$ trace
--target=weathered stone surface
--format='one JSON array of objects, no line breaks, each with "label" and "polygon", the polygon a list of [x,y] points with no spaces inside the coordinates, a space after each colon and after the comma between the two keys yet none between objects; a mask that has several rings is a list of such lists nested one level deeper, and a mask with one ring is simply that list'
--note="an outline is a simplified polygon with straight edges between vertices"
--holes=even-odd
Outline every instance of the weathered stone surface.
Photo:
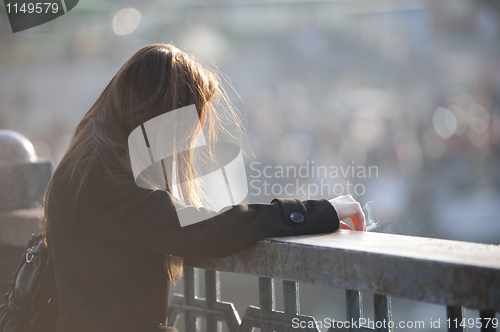
[{"label": "weathered stone surface", "polygon": [[51,176],[52,164],[48,161],[38,161],[33,163],[0,164],[0,210],[12,210],[25,208],[36,207],[40,205],[42,201],[44,192],[47,186]]}]

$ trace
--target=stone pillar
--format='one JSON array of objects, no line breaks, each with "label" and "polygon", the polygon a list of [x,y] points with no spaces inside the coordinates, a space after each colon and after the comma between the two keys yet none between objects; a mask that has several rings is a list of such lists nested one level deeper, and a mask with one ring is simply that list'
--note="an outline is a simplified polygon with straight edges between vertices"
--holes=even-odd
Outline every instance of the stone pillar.
[{"label": "stone pillar", "polygon": [[[32,144],[27,138],[16,132],[8,130],[0,130],[0,295],[4,294],[21,259],[22,254],[31,234],[39,233],[38,220],[43,214],[43,209],[40,207],[43,199],[43,194],[50,179],[52,167],[50,160],[42,160],[37,157]],[[0,297],[0,304],[4,298]]]},{"label": "stone pillar", "polygon": [[39,160],[36,155],[33,146],[29,140],[21,134],[8,130],[0,130],[0,211],[11,210],[35,207],[41,205],[43,194],[50,178],[51,172],[51,163],[46,160]]}]

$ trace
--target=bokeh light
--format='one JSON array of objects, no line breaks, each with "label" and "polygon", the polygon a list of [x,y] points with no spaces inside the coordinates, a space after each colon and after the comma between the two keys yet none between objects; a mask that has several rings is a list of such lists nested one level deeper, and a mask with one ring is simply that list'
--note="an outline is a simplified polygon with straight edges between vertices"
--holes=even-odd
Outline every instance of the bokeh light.
[{"label": "bokeh light", "polygon": [[141,13],[137,9],[131,8],[125,8],[116,13],[113,19],[113,28],[114,32],[118,35],[126,35],[131,33],[135,31],[139,25],[141,21]]},{"label": "bokeh light", "polygon": [[438,107],[435,111],[433,115],[432,121],[434,129],[438,135],[444,139],[447,139],[452,136],[455,132],[457,128],[457,119],[453,112],[446,108]]}]

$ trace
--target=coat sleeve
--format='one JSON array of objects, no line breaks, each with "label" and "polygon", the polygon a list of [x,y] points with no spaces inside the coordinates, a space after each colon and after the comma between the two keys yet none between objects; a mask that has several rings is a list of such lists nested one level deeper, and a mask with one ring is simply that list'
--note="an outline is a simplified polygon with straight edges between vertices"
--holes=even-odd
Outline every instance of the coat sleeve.
[{"label": "coat sleeve", "polygon": [[[183,206],[182,209],[189,209],[189,214],[200,215],[200,219],[209,218],[194,224],[181,227],[174,204],[175,199],[166,191],[157,191],[140,188],[134,182],[132,177],[127,175],[119,176],[120,185],[105,175],[100,175],[90,180],[84,194],[89,196],[85,200],[88,205],[84,210],[91,211],[92,222],[98,231],[110,239],[168,254],[189,258],[214,257],[225,257],[252,245],[262,238],[333,232],[339,228],[339,219],[332,204],[325,199],[300,201],[296,199],[275,199],[269,204],[238,204],[220,214],[214,215],[214,211],[193,206]],[[290,216],[294,212],[300,212],[299,219],[294,222]]]}]

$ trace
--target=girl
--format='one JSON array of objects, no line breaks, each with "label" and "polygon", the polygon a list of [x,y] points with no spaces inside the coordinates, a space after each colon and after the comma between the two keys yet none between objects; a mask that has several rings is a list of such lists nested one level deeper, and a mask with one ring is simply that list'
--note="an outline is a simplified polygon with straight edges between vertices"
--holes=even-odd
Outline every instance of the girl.
[{"label": "girl", "polygon": [[[194,104],[201,124],[207,127],[206,141],[213,142],[217,116],[213,102],[227,102],[227,98],[214,73],[203,67],[190,56],[171,45],[155,44],[143,47],[128,60],[112,79],[76,128],[70,146],[55,171],[46,192],[44,205],[45,216],[42,222],[46,242],[52,254],[56,278],[59,315],[57,326],[57,332],[176,331],[167,325],[167,305],[169,281],[175,281],[181,271],[183,257],[224,257],[255,244],[260,238],[332,232],[339,228],[351,228],[339,220],[350,218],[356,231],[366,230],[364,216],[359,204],[351,196],[343,196],[330,200],[317,200],[275,199],[269,204],[239,204],[217,215],[200,205],[200,194],[193,182],[186,182],[193,170],[192,156],[188,150],[177,158],[177,169],[172,176],[176,179],[179,200],[174,197],[167,182],[165,190],[144,189],[136,184],[131,165],[128,138],[132,131],[156,116]],[[199,222],[181,228],[176,210],[180,206],[199,218]],[[193,128],[193,132],[186,135],[192,147],[199,128]]]}]

